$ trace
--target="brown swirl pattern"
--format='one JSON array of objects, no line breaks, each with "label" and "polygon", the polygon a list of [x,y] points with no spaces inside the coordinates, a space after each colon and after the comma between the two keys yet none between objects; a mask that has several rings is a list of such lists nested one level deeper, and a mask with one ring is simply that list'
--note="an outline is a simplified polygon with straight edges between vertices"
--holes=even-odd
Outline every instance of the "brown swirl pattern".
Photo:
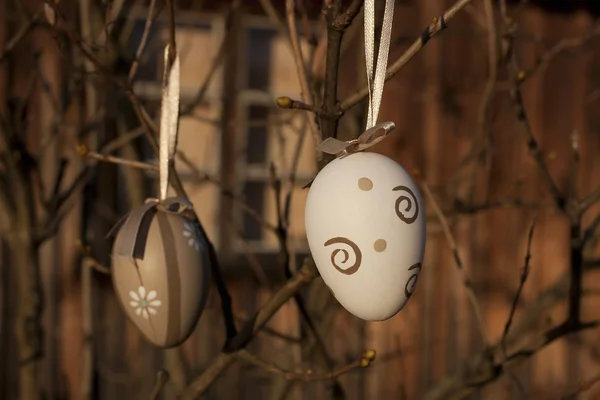
[{"label": "brown swirl pattern", "polygon": [[[349,247],[354,257],[354,263],[350,266],[346,268],[342,268],[347,263],[350,258],[350,254],[348,250],[344,248],[342,249],[336,248],[331,254],[331,263],[336,270],[346,275],[351,275],[357,272],[361,265],[362,259],[362,254],[359,247],[353,242],[347,238],[343,237],[335,237],[328,240],[324,243],[324,246],[336,245],[345,245]],[[338,263],[339,260],[338,255],[340,255],[344,258]]]},{"label": "brown swirl pattern", "polygon": [[[398,217],[403,221],[408,224],[412,224],[417,220],[419,213],[419,206],[416,198],[413,192],[410,188],[401,185],[394,188],[393,187],[393,191],[402,191],[407,193],[410,195],[402,195],[396,200],[395,207],[395,211]],[[403,210],[400,209],[402,203],[407,203]],[[414,206],[414,211],[411,216],[410,213]]]},{"label": "brown swirl pattern", "polygon": [[409,278],[405,286],[405,295],[407,299],[408,300],[411,296],[414,290],[421,268],[421,263],[417,263],[412,265],[412,266],[408,268],[408,271],[416,270]]}]

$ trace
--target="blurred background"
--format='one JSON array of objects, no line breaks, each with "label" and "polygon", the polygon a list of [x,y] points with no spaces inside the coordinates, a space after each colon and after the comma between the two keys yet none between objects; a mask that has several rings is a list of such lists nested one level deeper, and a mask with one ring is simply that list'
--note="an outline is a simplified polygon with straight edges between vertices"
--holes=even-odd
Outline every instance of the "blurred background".
[{"label": "blurred background", "polygon": [[[572,268],[582,267],[581,318],[586,321],[600,320],[600,257],[596,232],[600,178],[600,1],[516,1],[471,0],[447,23],[448,28],[435,37],[386,84],[379,121],[395,121],[396,131],[371,150],[394,158],[415,177],[427,201],[427,247],[421,275],[410,303],[396,316],[384,322],[368,323],[355,318],[339,305],[319,278],[301,292],[319,335],[308,328],[294,301],[287,301],[247,347],[255,360],[239,359],[210,384],[203,399],[517,399],[600,398],[600,348],[600,332],[593,327],[549,340],[548,331],[567,319]],[[150,141],[160,113],[163,52],[170,36],[168,4],[160,0],[57,0],[52,7],[39,0],[0,0],[0,399],[152,399],[158,370],[165,369],[171,376],[157,398],[174,399],[214,362],[226,339],[219,296],[215,286],[193,335],[180,347],[166,351],[152,347],[126,318],[118,303],[111,282],[108,232],[123,215],[157,192],[156,157]],[[284,0],[182,0],[174,2],[177,46],[181,61],[181,114],[176,169],[217,254],[231,298],[236,325],[241,326],[286,282],[284,254],[291,254],[290,269],[296,271],[309,253],[304,230],[305,186],[319,170],[309,125],[316,120],[311,111],[279,108],[275,99],[284,95],[300,101],[301,88],[288,30]],[[362,11],[346,31],[340,49],[339,98],[348,107],[338,124],[339,139],[354,139],[365,129],[366,101],[345,101],[366,85]],[[322,9],[337,1],[296,0],[296,26],[310,84],[318,106],[326,75],[327,27]],[[455,4],[454,0],[397,0],[389,62],[395,62],[433,21]],[[291,193],[285,250],[276,230],[281,203]],[[378,354],[367,368],[351,367],[370,348]],[[335,378],[306,382],[282,371],[305,377],[308,369],[317,377],[334,371]],[[527,239],[536,217],[530,248]]]}]

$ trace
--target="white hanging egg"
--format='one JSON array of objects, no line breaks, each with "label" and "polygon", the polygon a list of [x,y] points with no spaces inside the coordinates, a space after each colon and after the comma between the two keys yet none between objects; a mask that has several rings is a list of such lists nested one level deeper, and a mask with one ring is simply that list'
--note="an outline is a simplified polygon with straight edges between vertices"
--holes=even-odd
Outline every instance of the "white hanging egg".
[{"label": "white hanging egg", "polygon": [[305,211],[305,224],[308,243],[315,263],[324,281],[329,287],[340,304],[355,316],[367,321],[381,321],[392,317],[402,309],[412,294],[420,272],[425,249],[425,217],[423,200],[417,187],[409,174],[395,161],[383,155],[370,152],[360,152],[341,158],[335,159],[319,172],[309,190]]}]

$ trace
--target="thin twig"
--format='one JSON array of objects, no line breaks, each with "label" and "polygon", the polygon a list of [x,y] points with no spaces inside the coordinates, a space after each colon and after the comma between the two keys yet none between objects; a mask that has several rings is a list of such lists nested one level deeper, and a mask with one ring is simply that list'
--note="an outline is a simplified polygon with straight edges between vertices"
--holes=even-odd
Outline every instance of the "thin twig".
[{"label": "thin twig", "polygon": [[104,154],[109,154],[132,142],[140,136],[144,134],[144,130],[141,126],[130,131],[120,135],[103,146],[99,153]]},{"label": "thin twig", "polygon": [[[480,388],[500,378],[508,368],[512,368],[530,358],[544,348],[558,340],[573,334],[587,330],[600,328],[600,321],[592,321],[586,323],[576,324],[564,323],[541,333],[530,338],[515,351],[508,355],[505,362],[496,362],[478,354],[478,360],[469,366],[471,373],[465,373],[464,369],[457,374],[443,380],[423,396],[423,400],[439,400],[446,399],[461,400],[467,398]],[[493,347],[493,351],[501,351],[498,345]],[[486,349],[486,354],[490,349]]]},{"label": "thin twig", "polygon": [[578,396],[591,389],[595,385],[600,382],[600,374],[595,376],[582,382],[577,389],[573,392],[567,395],[562,397],[561,400],[577,400]]},{"label": "thin twig", "polygon": [[375,350],[366,350],[361,358],[335,371],[322,374],[315,374],[310,370],[305,373],[301,373],[285,370],[271,363],[267,362],[252,354],[246,350],[242,350],[237,355],[237,357],[249,363],[258,367],[267,372],[283,376],[286,380],[293,380],[307,382],[326,381],[333,380],[356,369],[365,368],[369,366],[371,362],[375,357]]},{"label": "thin twig", "polygon": [[576,50],[587,44],[593,39],[600,36],[600,24],[596,24],[585,36],[575,38],[563,39],[537,59],[532,67],[526,70],[520,71],[520,80],[523,81],[527,80],[538,71],[547,65],[558,56],[567,52]]},{"label": "thin twig", "polygon": [[596,232],[600,226],[600,214],[598,214],[595,219],[591,222],[585,230],[585,231],[582,237],[582,246],[585,246],[593,238],[596,233]]},{"label": "thin twig", "polygon": [[277,98],[277,105],[281,108],[286,109],[290,109],[303,110],[310,111],[314,113],[318,113],[319,111],[315,106],[305,103],[301,101],[294,100],[286,96]]},{"label": "thin twig", "polygon": [[342,29],[347,28],[360,12],[364,2],[364,0],[353,0],[351,4],[348,7],[345,12],[344,12],[335,19],[334,26],[338,29]]},{"label": "thin twig", "polygon": [[[561,192],[550,173],[546,162],[535,137],[524,105],[523,96],[521,90],[521,85],[524,77],[518,65],[515,52],[512,51],[506,64],[512,85],[510,92],[516,112],[516,116],[526,141],[527,147],[531,156],[537,165],[544,183],[550,193],[558,208],[562,209],[566,203],[565,197]],[[506,13],[506,6],[502,5],[505,0],[501,0],[502,17],[505,22],[504,29],[504,38],[510,43],[514,42],[514,30],[511,24],[511,20]]]},{"label": "thin twig", "polygon": [[24,38],[29,34],[39,21],[42,12],[41,10],[36,12],[33,16],[25,22],[10,40],[9,40],[0,51],[0,63],[2,63],[8,56]]},{"label": "thin twig", "polygon": [[177,154],[178,159],[187,167],[189,168],[197,182],[208,182],[218,187],[223,195],[233,200],[238,205],[251,217],[263,227],[268,230],[274,232],[277,227],[267,220],[256,210],[251,207],[238,195],[231,190],[225,187],[223,183],[198,168],[187,156],[183,151],[179,150],[178,149]]},{"label": "thin twig", "polygon": [[500,208],[519,208],[542,209],[556,209],[555,205],[552,203],[547,204],[535,202],[531,202],[520,198],[509,198],[505,199],[493,200],[483,203],[468,204],[459,199],[455,199],[452,207],[444,211],[445,215],[454,214],[475,214],[483,211],[492,210]]},{"label": "thin twig", "polygon": [[114,156],[101,154],[91,151],[89,151],[82,145],[78,147],[78,152],[88,158],[93,159],[104,162],[116,164],[139,169],[146,170],[158,171],[159,169],[157,165],[147,163],[134,160],[129,160],[121,158]]},{"label": "thin twig", "polygon": [[579,143],[578,132],[574,131],[571,136],[572,163],[571,168],[570,180],[569,201],[575,203],[579,201],[578,181],[579,177],[579,170],[580,158]]},{"label": "thin twig", "polygon": [[276,27],[279,34],[283,37],[288,39],[288,42],[291,47],[291,43],[289,40],[289,31],[286,26],[284,19],[280,17],[272,1],[273,0],[259,0],[262,8],[272,24]]},{"label": "thin twig", "polygon": [[[530,269],[531,249],[532,240],[537,217],[536,215],[529,231],[524,267],[523,267],[518,288],[512,303],[510,312],[505,325],[502,337],[501,344],[502,353],[504,362],[508,360],[507,340],[510,329],[511,328],[518,304],[525,284],[529,276]],[[526,392],[520,380],[508,368],[507,370],[508,374],[519,390],[524,396]]]},{"label": "thin twig", "polygon": [[125,0],[115,0],[111,3],[107,4],[106,9],[105,15],[104,26],[96,41],[100,45],[105,46],[114,28],[117,21],[122,15],[124,8]]},{"label": "thin twig", "polygon": [[[290,266],[290,262],[291,258],[288,246],[289,215],[292,187],[286,198],[285,211],[282,204],[281,187],[281,181],[276,178],[275,167],[271,163],[271,184],[274,193],[278,219],[278,224],[276,232],[280,245],[283,266],[286,279],[292,279],[292,272]],[[294,301],[303,320],[316,341],[318,349],[326,364],[329,369],[333,369],[334,364],[333,359],[330,355],[324,340],[306,306],[304,299],[300,293],[294,293]],[[343,389],[340,383],[333,377],[336,392],[343,393]]]},{"label": "thin twig", "polygon": [[[490,364],[492,360],[486,356],[490,353],[502,354],[501,339],[489,349],[485,349],[471,356],[461,365],[457,365],[453,372],[449,373],[430,389],[424,397],[425,400],[444,400],[453,398],[453,394],[462,394],[467,387],[466,397],[475,390],[470,388],[473,383],[481,380],[489,383],[501,376],[503,372],[502,368],[497,368]],[[536,343],[537,333],[543,316],[560,304],[567,298],[569,289],[569,276],[570,272],[566,272],[556,279],[552,285],[542,291],[528,306],[523,312],[520,318],[514,322],[507,339],[508,346],[523,346],[523,340],[530,340],[527,338],[534,338],[531,342]],[[600,266],[600,261],[595,265],[596,260],[587,260],[585,270],[589,271]],[[497,359],[502,360],[502,355]]]},{"label": "thin twig", "polygon": [[[388,67],[386,74],[386,81],[394,76],[429,42],[429,40],[446,28],[449,21],[454,18],[456,14],[473,0],[460,0],[446,11],[442,16],[435,17],[432,22],[405,52],[392,65]],[[369,88],[365,87],[341,102],[340,106],[341,112],[346,111],[367,97]]]},{"label": "thin twig", "polygon": [[[313,105],[313,97],[309,88],[309,84],[306,65],[303,57],[296,26],[296,20],[294,0],[286,0],[286,9],[289,34],[289,40],[290,40],[296,67],[296,70],[301,90],[300,94],[303,102],[307,105]],[[313,138],[315,147],[321,143],[321,136],[312,116],[307,114],[306,116]],[[317,151],[317,158],[321,157],[321,153]]]},{"label": "thin twig", "polygon": [[83,267],[91,268],[103,274],[109,275],[111,273],[109,268],[101,264],[96,258],[91,255],[91,249],[87,246],[85,246],[81,240],[76,241],[76,246],[80,252],[83,256]]},{"label": "thin twig", "polygon": [[168,381],[169,379],[169,373],[165,370],[160,370],[157,374],[155,385],[153,386],[152,393],[150,399],[152,400],[156,400],[160,398],[160,393]]},{"label": "thin twig", "polygon": [[588,209],[599,201],[600,201],[600,186],[598,186],[594,191],[584,198],[578,203],[579,212],[582,213],[588,210]]},{"label": "thin twig", "polygon": [[176,35],[176,26],[174,4],[174,0],[165,0],[167,5],[169,22],[169,42],[170,46],[169,53],[169,68],[175,59],[177,54]]},{"label": "thin twig", "polygon": [[[284,341],[290,344],[302,344],[302,339],[296,336],[283,333],[273,329],[267,326],[266,326],[259,332],[265,334]],[[237,316],[236,315],[235,319],[240,322],[247,323],[248,319]]]},{"label": "thin twig", "polygon": [[252,339],[256,332],[262,329],[275,313],[297,292],[309,284],[316,278],[318,274],[312,258],[308,257],[299,272],[275,293],[274,293],[264,305],[250,320],[229,344],[230,347],[227,352],[221,352],[205,371],[193,381],[182,395],[181,400],[191,400],[199,398],[205,392],[212,382],[216,379],[234,362],[237,357],[237,353],[247,345]]},{"label": "thin twig", "polygon": [[[222,194],[230,198],[240,205],[244,212],[254,219],[265,228],[271,231],[275,231],[276,227],[271,223],[266,220],[255,210],[249,206],[238,196],[232,191],[225,188],[222,183],[196,167],[182,151],[178,150],[177,153],[178,158],[190,169],[196,181],[201,182],[208,182],[215,185],[220,189]],[[159,171],[158,165],[139,161],[126,159],[110,155],[89,151],[85,145],[79,145],[77,150],[80,155],[98,161],[115,164],[138,169],[157,172]]]},{"label": "thin twig", "polygon": [[144,51],[153,25],[158,15],[158,11],[156,7],[157,0],[151,0],[149,7],[144,29],[140,42],[136,51],[135,57],[131,65],[128,75],[128,84],[131,85],[136,75],[139,68],[141,58]]},{"label": "thin twig", "polygon": [[460,257],[459,251],[447,221],[439,205],[428,186],[424,181],[422,185],[425,193],[430,200],[437,216],[439,220],[452,253],[454,261],[462,277],[462,282],[474,311],[477,320],[480,333],[483,343],[486,348],[489,344],[485,329],[485,325],[482,311],[474,291],[472,282],[466,271],[465,271],[463,263]]},{"label": "thin twig", "polygon": [[505,354],[507,349],[507,340],[509,333],[524,286],[529,276],[530,269],[531,247],[534,230],[536,222],[536,217],[534,220],[529,231],[525,259],[524,267],[523,267],[518,288],[512,303],[510,313],[505,325],[502,337],[501,345]]},{"label": "thin twig", "polygon": [[495,21],[495,15],[492,0],[484,0],[484,5],[488,35],[488,76],[481,99],[478,118],[479,134],[484,144],[483,146],[485,154],[485,174],[486,176],[483,199],[488,197],[489,184],[492,162],[492,154],[493,136],[489,126],[491,105],[494,98],[495,91],[498,75],[498,64],[499,52],[498,48],[499,42],[497,29]]},{"label": "thin twig", "polygon": [[194,110],[197,105],[201,104],[204,99],[212,81],[222,62],[229,50],[229,46],[233,30],[231,28],[235,20],[234,16],[240,7],[241,0],[234,0],[228,10],[225,20],[225,32],[224,37],[205,77],[193,100],[182,108],[180,115],[183,116],[190,115]]}]

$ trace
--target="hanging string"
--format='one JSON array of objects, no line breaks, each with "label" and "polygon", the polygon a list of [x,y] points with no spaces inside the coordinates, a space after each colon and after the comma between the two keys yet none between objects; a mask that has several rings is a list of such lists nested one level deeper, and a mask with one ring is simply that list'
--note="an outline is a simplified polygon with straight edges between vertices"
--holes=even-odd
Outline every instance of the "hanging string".
[{"label": "hanging string", "polygon": [[374,63],[375,33],[375,4],[376,0],[365,0],[364,9],[364,33],[367,80],[369,96],[369,101],[366,131],[376,125],[381,102],[387,67],[393,21],[394,5],[394,0],[386,0],[376,67]]},{"label": "hanging string", "polygon": [[170,55],[170,47],[168,44],[165,49],[164,58],[164,66],[161,107],[160,132],[159,163],[160,195],[160,200],[165,200],[167,197],[169,178],[169,167],[174,156],[177,139],[179,108],[180,86],[180,71],[179,56],[176,55],[172,64],[169,63]]}]

